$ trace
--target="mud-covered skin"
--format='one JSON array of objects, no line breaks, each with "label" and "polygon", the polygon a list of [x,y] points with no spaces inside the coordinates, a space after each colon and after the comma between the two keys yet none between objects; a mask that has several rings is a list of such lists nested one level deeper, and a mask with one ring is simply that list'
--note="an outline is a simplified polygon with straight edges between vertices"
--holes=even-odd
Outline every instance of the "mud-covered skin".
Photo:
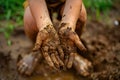
[{"label": "mud-covered skin", "polygon": [[[39,31],[36,39],[35,47],[33,49],[34,54],[35,52],[40,51],[40,52],[36,54],[38,55],[42,53],[42,56],[46,61],[50,67],[58,71],[60,68],[61,67],[65,66],[64,65],[63,61],[61,60],[65,57],[64,56],[61,46],[60,48],[60,43],[59,38],[55,30],[52,25],[49,25],[47,26],[43,29]],[[38,60],[40,57],[34,57],[34,56],[30,54],[26,56],[18,63],[18,69],[20,73],[28,75],[31,75],[32,71],[33,73],[34,67],[35,65],[36,67],[37,61],[36,62],[35,64],[34,60]],[[31,67],[30,69],[26,69],[26,67]]]},{"label": "mud-covered skin", "polygon": [[67,23],[62,23],[59,29],[59,32],[58,32],[60,39],[61,45],[65,54],[65,63],[68,68],[71,68],[72,66],[73,60],[74,62],[75,53],[77,53],[76,48],[77,50],[77,46],[80,50],[85,51],[86,49],[82,43],[81,42],[77,34],[75,33],[77,32],[72,31],[72,27],[71,29]]},{"label": "mud-covered skin", "polygon": [[59,68],[61,68],[59,67],[64,65],[62,61],[62,60],[64,56],[62,49],[60,46],[60,43],[59,38],[56,31],[53,27],[52,25],[48,25],[48,26],[43,29],[44,30],[39,31],[39,33],[38,33],[35,45],[35,48],[33,49],[34,51],[40,49],[42,52],[43,56],[49,65],[51,67],[55,69]]},{"label": "mud-covered skin", "polygon": [[86,59],[84,58],[80,55],[76,53],[75,54],[75,58],[73,64],[74,69],[75,68],[78,73],[79,74],[83,76],[87,76],[91,74],[90,73],[93,69],[92,63]]},{"label": "mud-covered skin", "polygon": [[65,54],[65,57],[64,62],[67,68],[71,68],[72,66],[73,60],[74,62],[74,57],[75,57],[74,53],[76,53],[76,47],[72,45],[74,45],[74,44],[68,37],[68,35],[66,34],[67,33],[67,31],[68,30],[69,30],[68,28],[65,32],[66,32],[65,34],[64,32],[63,34],[62,31],[63,31],[65,30],[60,31],[59,34],[60,34],[61,46],[62,47]]},{"label": "mud-covered skin", "polygon": [[41,55],[39,50],[38,50],[34,52],[33,51],[29,53],[31,54],[29,54],[24,56],[24,58],[17,63],[18,70],[20,73],[21,74],[31,75],[38,63],[42,58],[42,55]]},{"label": "mud-covered skin", "polygon": [[65,58],[64,61],[67,68],[71,68],[73,64],[74,66],[74,67],[78,73],[84,76],[90,75],[89,74],[88,70],[90,66],[91,67],[92,67],[91,62],[90,62],[86,59],[84,58],[79,55],[77,55],[77,49],[76,51],[77,47],[82,51],[86,51],[86,49],[80,40],[76,32],[73,31],[72,28],[69,27],[69,24],[65,23],[62,23],[59,29],[58,35],[59,33],[59,35],[62,48],[65,54]]}]

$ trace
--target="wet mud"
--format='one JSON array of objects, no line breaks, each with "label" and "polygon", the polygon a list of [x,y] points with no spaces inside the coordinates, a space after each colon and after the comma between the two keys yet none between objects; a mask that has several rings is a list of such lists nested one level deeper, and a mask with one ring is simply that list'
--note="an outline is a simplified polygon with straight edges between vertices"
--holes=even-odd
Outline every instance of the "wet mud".
[{"label": "wet mud", "polygon": [[36,69],[33,75],[29,77],[20,75],[17,70],[16,66],[17,58],[21,53],[24,57],[24,55],[29,53],[32,48],[33,45],[31,41],[25,36],[23,28],[24,27],[16,28],[14,31],[10,39],[12,41],[12,45],[10,46],[7,45],[6,40],[4,37],[4,36],[1,32],[0,35],[0,80],[119,80],[120,78],[120,26],[117,27],[113,26],[110,27],[99,22],[93,20],[89,22],[87,22],[87,29],[86,27],[82,35],[82,40],[88,50],[88,52],[84,53],[85,54],[81,53],[79,54],[83,56],[86,58],[91,61],[94,67],[92,72],[90,76],[86,77],[81,76],[77,74],[77,72],[73,69],[67,70],[69,71],[57,72],[51,71],[47,65],[41,64]]},{"label": "wet mud", "polygon": [[[93,65],[93,69],[90,75],[86,77],[80,76],[73,68],[66,71],[58,72],[54,72],[54,70],[51,70],[48,65],[45,64],[47,63],[39,64],[38,66],[34,72],[32,76],[24,76],[19,74],[17,70],[16,64],[18,60],[18,56],[21,54],[23,56],[29,53],[33,47],[33,45],[32,43],[25,35],[23,27],[17,27],[12,34],[10,38],[10,39],[12,42],[11,46],[9,46],[7,45],[7,41],[5,38],[3,33],[0,33],[0,80],[120,80],[120,25],[116,26],[113,25],[114,20],[115,20],[120,17],[119,13],[120,14],[119,4],[117,1],[118,5],[115,5],[108,15],[110,19],[107,22],[105,17],[102,21],[97,21],[99,20],[94,19],[94,15],[92,16],[92,20],[87,21],[86,27],[83,32],[81,37],[82,41],[85,45],[88,50],[86,53],[80,53],[80,51],[78,49],[79,54],[84,57],[91,61]],[[5,23],[5,22],[0,21],[0,24],[3,24],[3,26],[0,25],[0,27],[4,27]],[[56,21],[55,25],[58,25]]]}]

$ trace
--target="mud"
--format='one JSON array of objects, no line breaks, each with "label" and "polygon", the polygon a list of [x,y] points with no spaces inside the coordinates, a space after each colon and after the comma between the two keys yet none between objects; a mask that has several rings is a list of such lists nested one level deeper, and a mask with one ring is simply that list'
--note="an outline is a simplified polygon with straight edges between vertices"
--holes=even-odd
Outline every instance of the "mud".
[{"label": "mud", "polygon": [[83,77],[77,74],[74,69],[69,70],[65,72],[53,73],[55,72],[50,72],[50,68],[49,70],[47,65],[46,67],[44,64],[41,64],[40,68],[36,69],[35,73],[30,77],[22,76],[17,72],[16,65],[18,55],[20,54],[24,55],[25,53],[29,53],[29,52],[32,48],[33,44],[32,43],[25,35],[23,29],[23,27],[17,28],[15,30],[10,39],[12,41],[12,45],[10,46],[7,45],[6,40],[4,37],[4,36],[1,32],[0,37],[0,80],[119,80],[120,78],[120,27],[118,26],[119,27],[112,26],[110,27],[99,22],[93,20],[93,21],[87,23],[87,27],[84,31],[82,37],[83,42],[86,46],[88,48],[88,52],[83,54],[81,52],[80,55],[81,55],[88,59],[92,61],[94,68],[94,69],[90,76],[86,77]]},{"label": "mud", "polygon": [[87,47],[89,51],[90,52],[85,55],[86,54],[82,54],[87,57],[93,62],[94,70],[90,77],[94,80],[98,79],[99,80],[119,80],[120,78],[120,27],[116,27],[112,26],[111,27],[103,25],[102,23],[92,21],[97,24],[89,23],[86,25],[90,27],[87,27],[87,28],[89,32],[90,33],[86,32],[85,31],[84,37],[83,35],[85,42],[86,45],[87,43]]},{"label": "mud", "polygon": [[[93,19],[87,22],[87,26],[84,30],[84,31],[82,35],[82,40],[88,50],[88,52],[84,53],[85,54],[81,53],[80,54],[92,62],[93,66],[94,66],[93,71],[90,76],[86,77],[81,76],[77,74],[74,69],[71,69],[65,72],[66,71],[56,73],[50,69],[49,68],[47,65],[41,64],[37,67],[33,75],[29,77],[20,75],[17,70],[16,65],[18,55],[21,54],[24,56],[24,55],[29,53],[32,48],[33,44],[32,43],[25,35],[23,29],[23,27],[17,27],[12,34],[12,35],[10,38],[11,42],[12,40],[12,45],[10,46],[7,45],[7,42],[3,34],[4,33],[0,33],[0,80],[119,80],[120,78],[120,24],[119,26],[115,26],[112,24],[116,18],[114,17],[119,18],[120,11],[118,8],[119,12],[116,12],[117,8],[112,11],[111,12],[109,15],[111,19],[112,20],[107,21],[104,18],[102,21],[98,21]],[[4,25],[1,20],[0,24],[2,24]],[[0,26],[0,27],[4,27],[5,26]]]}]

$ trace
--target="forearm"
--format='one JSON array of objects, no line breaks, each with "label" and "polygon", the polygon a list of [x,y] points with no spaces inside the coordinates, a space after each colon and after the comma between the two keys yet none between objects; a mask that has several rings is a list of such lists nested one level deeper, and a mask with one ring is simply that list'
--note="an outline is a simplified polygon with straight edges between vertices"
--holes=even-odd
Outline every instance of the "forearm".
[{"label": "forearm", "polygon": [[28,0],[31,12],[34,19],[36,23],[39,30],[43,29],[45,27],[50,24],[52,24],[52,23],[49,16],[48,10],[46,5],[45,0]]},{"label": "forearm", "polygon": [[76,27],[76,23],[78,19],[80,14],[80,10],[82,5],[82,0],[66,0],[65,7],[62,15],[62,19],[61,23],[69,23],[69,27],[71,27],[74,31]]}]

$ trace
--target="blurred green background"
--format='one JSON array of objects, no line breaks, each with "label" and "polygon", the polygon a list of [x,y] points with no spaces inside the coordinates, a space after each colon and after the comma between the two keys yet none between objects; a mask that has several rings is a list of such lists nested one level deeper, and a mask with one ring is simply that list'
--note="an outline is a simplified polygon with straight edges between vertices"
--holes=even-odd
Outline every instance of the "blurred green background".
[{"label": "blurred green background", "polygon": [[5,37],[7,40],[7,44],[10,45],[11,45],[11,41],[10,38],[9,40],[10,36],[16,27],[23,26],[23,18],[22,20],[24,12],[23,5],[24,0],[0,0],[0,33],[3,33]]},{"label": "blurred green background", "polygon": [[[0,22],[6,21],[6,24],[2,25],[1,23],[0,26],[3,26],[1,27],[0,28],[0,32],[4,33],[6,39],[8,39],[8,44],[10,44],[9,38],[15,27],[22,26],[23,26],[23,17],[24,11],[23,4],[24,0],[0,0]],[[92,13],[95,14],[97,19],[101,18],[100,17],[100,15],[101,13],[106,14],[110,9],[113,3],[112,0],[83,0],[84,3],[87,9],[88,13]]]},{"label": "blurred green background", "polygon": [[[0,0],[0,20],[8,20],[13,19],[11,20],[17,21],[22,20],[23,12],[24,14],[23,9],[23,4],[24,0],[16,0],[18,1],[14,0]],[[101,12],[108,11],[112,5],[112,0],[83,0],[84,4],[85,4],[86,8],[94,12],[100,12],[103,11]]]},{"label": "blurred green background", "polygon": [[2,19],[7,20],[11,19],[17,21],[19,17],[20,18],[22,19],[23,13],[23,7],[22,7],[24,0],[16,0],[18,1],[14,0],[0,0],[0,19],[4,20]]}]

